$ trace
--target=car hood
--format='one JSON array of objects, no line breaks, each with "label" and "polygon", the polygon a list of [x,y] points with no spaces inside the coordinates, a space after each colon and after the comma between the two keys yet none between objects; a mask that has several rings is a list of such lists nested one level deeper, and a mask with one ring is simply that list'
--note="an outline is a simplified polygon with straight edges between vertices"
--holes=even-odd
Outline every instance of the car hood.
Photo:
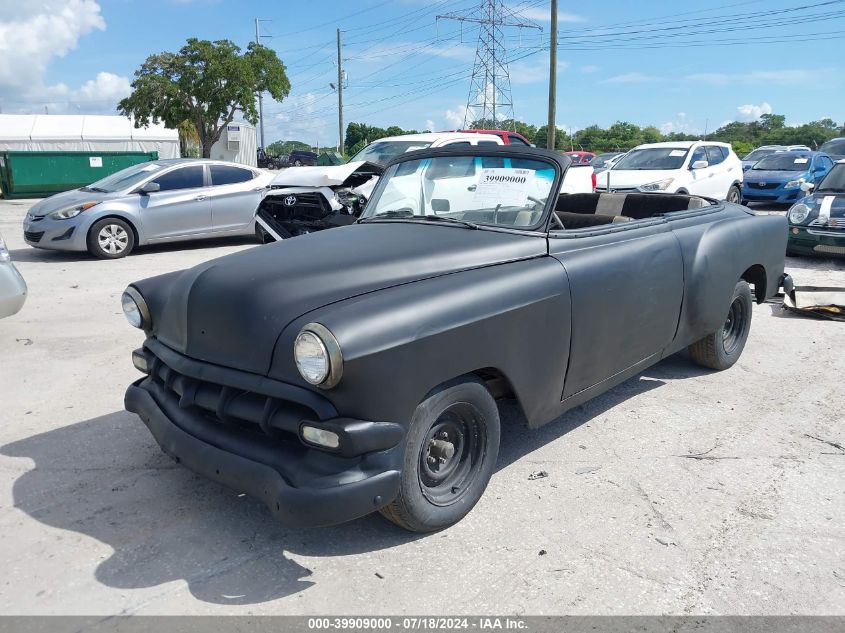
[{"label": "car hood", "polygon": [[271,187],[286,187],[290,186],[305,187],[326,187],[343,185],[352,175],[359,171],[364,171],[381,174],[383,172],[383,168],[373,163],[361,161],[333,166],[317,166],[288,168],[274,178],[271,183]]},{"label": "car hood", "polygon": [[610,178],[610,188],[633,188],[665,179],[678,177],[678,170],[623,170],[611,169],[597,174],[597,187],[606,187],[608,175]]},{"label": "car hood", "polygon": [[808,196],[801,201],[806,205],[818,213],[827,198],[831,198],[829,210],[829,217],[834,218],[845,218],[845,192],[827,192],[821,191]]},{"label": "car hood", "polygon": [[120,194],[84,191],[80,189],[76,189],[56,194],[40,201],[31,207],[28,214],[35,217],[40,217],[58,210],[89,202],[100,202],[118,197]]},{"label": "car hood", "polygon": [[194,359],[264,375],[269,372],[274,346],[283,329],[292,321],[316,309],[335,302],[394,286],[464,270],[547,255],[546,237],[414,222],[376,222],[348,226],[301,236],[216,259],[171,276],[163,283],[154,278],[134,284],[152,307],[153,335],[171,348]]},{"label": "car hood", "polygon": [[753,169],[745,172],[744,177],[744,182],[786,182],[798,179],[807,174],[806,170],[800,171],[763,170],[755,170]]}]

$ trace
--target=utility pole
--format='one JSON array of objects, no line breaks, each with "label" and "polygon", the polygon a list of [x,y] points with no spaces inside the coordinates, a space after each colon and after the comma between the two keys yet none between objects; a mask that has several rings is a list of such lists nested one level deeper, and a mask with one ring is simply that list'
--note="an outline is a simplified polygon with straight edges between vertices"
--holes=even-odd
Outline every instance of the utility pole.
[{"label": "utility pole", "polygon": [[339,141],[338,145],[340,154],[344,155],[345,151],[344,144],[343,113],[343,76],[341,50],[341,32],[339,28],[337,30],[337,69],[338,73],[337,82],[338,106],[338,125]]},{"label": "utility pole", "polygon": [[[261,150],[265,148],[264,122],[263,113],[263,96],[261,91],[259,91],[258,96],[259,121],[260,129],[260,144]],[[271,37],[269,36],[262,36],[260,33],[260,23],[264,21],[265,22],[271,20],[263,20],[255,17],[255,43],[260,46],[261,42],[261,37]]]},{"label": "utility pole", "polygon": [[556,125],[555,121],[556,113],[556,86],[557,64],[557,23],[558,19],[557,0],[551,0],[551,22],[550,45],[550,72],[549,81],[548,104],[547,141],[547,148],[551,150],[555,150],[556,136]]}]

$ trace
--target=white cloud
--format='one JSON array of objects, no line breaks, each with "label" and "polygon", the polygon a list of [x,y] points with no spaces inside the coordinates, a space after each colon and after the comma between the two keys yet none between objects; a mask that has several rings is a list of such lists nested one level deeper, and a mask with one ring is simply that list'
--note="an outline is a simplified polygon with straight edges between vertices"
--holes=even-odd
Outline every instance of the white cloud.
[{"label": "white cloud", "polygon": [[821,82],[837,75],[835,69],[825,68],[812,69],[759,70],[741,73],[703,73],[687,75],[686,80],[715,85],[724,85],[742,83],[761,83],[785,85],[808,84]]},{"label": "white cloud", "polygon": [[603,81],[603,83],[643,83],[647,82],[658,81],[658,77],[653,76],[638,72],[631,72],[611,77]]},{"label": "white cloud", "polygon": [[773,110],[770,104],[764,102],[760,105],[748,104],[737,106],[737,121],[743,121],[748,122],[757,120],[764,114],[771,114]]},{"label": "white cloud", "polygon": [[586,65],[580,68],[581,72],[586,73],[594,73],[599,71],[600,67],[596,65]]},{"label": "white cloud", "polygon": [[[541,7],[531,7],[523,9],[519,9],[516,7],[510,7],[516,9],[516,14],[527,19],[542,22],[551,22],[551,13],[550,9]],[[558,11],[558,23],[573,23],[582,22],[586,19],[579,15]]]},{"label": "white cloud", "polygon": [[663,134],[680,133],[693,133],[694,131],[692,126],[687,118],[687,114],[684,112],[678,112],[674,120],[665,122],[657,126]]},{"label": "white cloud", "polygon": [[268,145],[277,140],[298,140],[313,143],[318,139],[324,144],[337,142],[337,122],[336,113],[325,114],[327,99],[333,98],[334,93],[320,93],[308,92],[300,94],[291,94],[280,104],[265,100],[264,104],[265,120],[265,140]]},{"label": "white cloud", "polygon": [[2,0],[0,8],[0,90],[27,86],[42,78],[51,59],[55,57],[62,57],[75,48],[80,38],[94,30],[105,30],[105,22],[100,12],[100,5],[94,0],[42,0],[38,2]]},{"label": "white cloud", "polygon": [[427,131],[434,131],[436,127],[434,121],[428,118],[425,122],[424,127],[423,129]]},{"label": "white cloud", "polygon": [[94,31],[107,28],[97,0],[56,0],[24,1],[0,0],[0,96],[7,112],[42,112],[46,106],[49,113],[77,112],[114,114],[117,102],[131,91],[129,79],[109,72],[99,72],[96,77],[75,88],[62,82],[45,86],[44,77],[50,63],[55,57],[63,57],[76,48],[81,38]]},{"label": "white cloud", "polygon": [[447,109],[443,115],[448,127],[451,129],[459,129],[463,128],[467,109],[465,104],[460,104],[454,109]]},{"label": "white cloud", "polygon": [[[509,74],[512,84],[529,84],[549,81],[549,60],[545,58],[539,63],[516,62],[509,65]],[[559,61],[557,66],[559,74],[569,68],[569,62],[563,61]]]}]

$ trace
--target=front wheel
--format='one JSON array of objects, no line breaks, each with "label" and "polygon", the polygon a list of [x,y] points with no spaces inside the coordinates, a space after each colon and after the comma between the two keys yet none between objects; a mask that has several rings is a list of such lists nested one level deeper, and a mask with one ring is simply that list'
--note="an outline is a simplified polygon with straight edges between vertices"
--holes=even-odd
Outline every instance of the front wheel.
[{"label": "front wheel", "polygon": [[742,204],[742,197],[740,188],[734,184],[730,188],[726,198],[727,202],[738,204]]},{"label": "front wheel", "polygon": [[115,259],[124,257],[133,251],[135,244],[134,232],[127,222],[118,218],[106,218],[95,223],[89,231],[87,239],[88,251],[96,257],[103,259]]},{"label": "front wheel", "polygon": [[398,497],[380,511],[385,517],[403,528],[417,532],[430,532],[450,526],[466,516],[482,496],[494,469],[498,453],[500,434],[500,423],[496,403],[483,382],[475,377],[462,381],[445,385],[418,405],[409,428],[402,476]]},{"label": "front wheel", "polygon": [[702,366],[717,370],[728,369],[738,360],[745,346],[750,330],[752,314],[752,299],[750,287],[747,282],[741,280],[736,285],[733,293],[725,322],[717,331],[706,336],[689,346],[688,351],[693,361]]}]

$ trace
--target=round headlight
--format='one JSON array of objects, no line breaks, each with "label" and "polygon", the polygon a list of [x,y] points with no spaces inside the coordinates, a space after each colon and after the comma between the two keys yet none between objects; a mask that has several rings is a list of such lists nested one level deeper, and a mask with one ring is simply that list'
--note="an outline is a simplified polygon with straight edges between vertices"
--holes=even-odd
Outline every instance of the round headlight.
[{"label": "round headlight", "polygon": [[330,388],[337,384],[340,379],[342,368],[342,358],[339,346],[335,338],[329,330],[320,324],[313,323],[307,325],[300,331],[294,343],[294,357],[298,370],[304,379],[311,384],[325,388]]},{"label": "round headlight", "polygon": [[791,207],[788,213],[788,219],[791,224],[801,224],[806,220],[810,213],[810,208],[803,203],[797,203]]},{"label": "round headlight", "polygon": [[124,292],[121,298],[122,309],[127,319],[132,326],[141,329],[147,329],[150,325],[150,316],[148,307],[146,302],[138,291],[129,286]]}]

